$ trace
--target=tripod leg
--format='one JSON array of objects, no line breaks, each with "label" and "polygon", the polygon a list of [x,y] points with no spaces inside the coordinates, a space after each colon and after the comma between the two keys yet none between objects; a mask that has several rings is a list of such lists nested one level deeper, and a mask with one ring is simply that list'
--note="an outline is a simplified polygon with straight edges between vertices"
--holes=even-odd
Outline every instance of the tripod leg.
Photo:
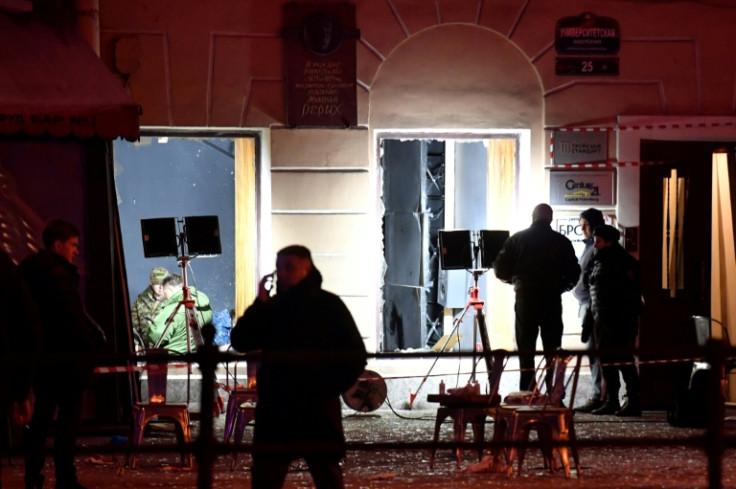
[{"label": "tripod leg", "polygon": [[489,379],[489,386],[492,385],[491,373],[493,369],[491,350],[491,346],[486,327],[484,315],[482,309],[477,309],[475,319],[477,328],[478,328],[481,340],[485,362]]},{"label": "tripod leg", "polygon": [[201,326],[198,319],[196,311],[194,308],[187,308],[187,324],[192,334],[193,339],[196,346],[198,348],[204,345],[204,342],[201,331]]}]

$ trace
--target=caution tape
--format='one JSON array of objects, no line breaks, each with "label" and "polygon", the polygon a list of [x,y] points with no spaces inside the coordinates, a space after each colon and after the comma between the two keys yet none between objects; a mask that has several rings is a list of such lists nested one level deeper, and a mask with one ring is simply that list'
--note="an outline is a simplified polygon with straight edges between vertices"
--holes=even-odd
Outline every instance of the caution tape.
[{"label": "caution tape", "polygon": [[724,121],[714,122],[682,123],[662,123],[640,124],[619,124],[607,126],[574,126],[546,127],[547,130],[563,132],[602,132],[625,131],[654,130],[687,129],[699,129],[729,127],[736,127],[736,121]]},{"label": "caution tape", "polygon": [[544,128],[552,132],[550,139],[550,164],[555,168],[565,169],[586,168],[605,168],[628,167],[637,167],[655,165],[662,165],[664,162],[641,162],[637,161],[625,162],[614,161],[596,162],[573,164],[555,164],[554,159],[554,132],[602,133],[601,132],[654,130],[689,129],[724,128],[736,127],[736,121],[723,121],[717,122],[680,123],[623,124],[619,125],[601,126],[572,126],[550,127]]},{"label": "caution tape", "polygon": [[657,165],[663,165],[665,162],[648,162],[632,161],[628,162],[612,161],[606,161],[608,162],[588,163],[560,164],[553,163],[546,168],[551,169],[565,169],[588,168],[612,168],[633,167],[637,167]]},{"label": "caution tape", "polygon": [[[593,162],[569,163],[563,164],[555,163],[554,158],[554,134],[550,138],[550,164],[549,169],[567,169],[590,168],[612,168],[635,167],[658,165],[662,165],[665,163],[661,161],[651,161],[647,162],[637,161],[622,161],[612,160]],[[592,129],[605,129],[603,128],[589,128]],[[587,132],[585,131],[576,131],[579,132]],[[589,132],[597,132],[595,131],[586,131]]]},{"label": "caution tape", "polygon": [[[112,373],[123,373],[130,372],[143,371],[148,370],[152,368],[160,367],[160,365],[138,365],[134,366],[100,366],[95,368],[93,372],[103,374]],[[188,364],[184,363],[179,364],[168,364],[168,368],[180,368],[187,367]]]}]

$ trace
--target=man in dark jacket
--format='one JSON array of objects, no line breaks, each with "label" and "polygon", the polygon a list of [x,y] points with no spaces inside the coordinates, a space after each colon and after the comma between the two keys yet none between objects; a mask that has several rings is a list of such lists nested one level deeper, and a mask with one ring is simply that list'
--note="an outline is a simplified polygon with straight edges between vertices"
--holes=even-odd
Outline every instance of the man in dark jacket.
[{"label": "man in dark jacket", "polygon": [[13,262],[5,252],[0,249],[0,323],[0,358],[11,362],[2,365],[5,372],[0,378],[0,420],[10,419],[13,425],[24,426],[30,420],[31,406],[29,397],[31,382],[31,363],[38,351],[39,329],[37,312],[26,285]]},{"label": "man in dark jacket", "polygon": [[[615,228],[608,225],[596,227],[594,232],[596,253],[593,259],[593,265],[586,275],[591,297],[591,310],[594,321],[594,329],[596,345],[599,350],[603,376],[606,386],[605,403],[597,409],[591,411],[592,414],[614,414],[618,416],[641,416],[640,393],[640,382],[634,356],[635,341],[638,334],[638,316],[642,307],[641,294],[640,269],[638,261],[621,247],[618,241],[621,233]],[[619,403],[619,393],[620,387],[619,370],[626,384],[627,400],[622,408]]]},{"label": "man in dark jacket", "polygon": [[[523,390],[529,389],[534,380],[534,355],[537,339],[541,331],[543,348],[548,359],[561,345],[563,330],[561,293],[572,289],[578,281],[580,268],[572,243],[564,236],[551,229],[553,210],[548,204],[538,204],[534,210],[530,227],[513,235],[507,239],[493,264],[496,277],[505,282],[513,284],[516,296],[515,311],[516,317],[515,330],[521,371],[519,387]],[[547,383],[551,381],[552,371],[547,371]]]},{"label": "man in dark jacket", "polygon": [[24,444],[27,451],[25,462],[25,489],[41,489],[44,479],[42,472],[45,462],[45,445],[56,412],[54,454],[56,489],[80,489],[74,462],[74,451],[78,426],[81,416],[83,392],[87,381],[92,377],[92,363],[85,361],[85,355],[100,350],[105,342],[103,331],[86,315],[78,289],[79,277],[74,261],[78,254],[79,232],[75,226],[63,220],[53,220],[43,230],[44,249],[28,257],[21,263],[20,268],[38,308],[41,321],[42,353],[57,361],[40,365],[33,386],[35,396],[34,413],[24,438]]},{"label": "man in dark jacket", "polygon": [[257,489],[274,489],[282,486],[292,459],[305,458],[317,489],[342,489],[343,479],[339,462],[345,455],[341,413],[340,394],[353,385],[366,366],[366,350],[353,318],[339,297],[321,289],[322,277],[313,264],[309,249],[295,244],[278,251],[276,265],[276,295],[270,297],[273,276],[265,276],[260,283],[258,297],[239,320],[231,333],[231,344],[238,352],[261,351],[262,355],[257,377],[258,400],[256,410],[252,475],[252,488]]}]

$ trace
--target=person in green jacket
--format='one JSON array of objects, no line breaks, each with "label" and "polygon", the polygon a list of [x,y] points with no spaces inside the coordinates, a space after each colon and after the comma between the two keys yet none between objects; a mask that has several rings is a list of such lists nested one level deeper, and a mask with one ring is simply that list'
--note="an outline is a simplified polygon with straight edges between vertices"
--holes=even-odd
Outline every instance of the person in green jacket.
[{"label": "person in green jacket", "polygon": [[135,336],[136,346],[139,348],[151,348],[154,344],[145,344],[143,337],[149,319],[155,317],[160,307],[166,300],[163,291],[163,280],[171,274],[168,269],[161,267],[154,267],[151,272],[149,284],[137,297],[132,306],[132,312],[131,316],[133,329]]},{"label": "person in green jacket", "polygon": [[[163,280],[163,291],[166,298],[155,317],[146,320],[143,337],[147,344],[156,345],[160,338],[162,338],[158,346],[174,353],[184,354],[196,351],[195,337],[196,331],[189,330],[191,349],[187,349],[187,321],[186,308],[184,304],[177,308],[183,299],[183,284],[182,277],[177,274],[171,274]],[[190,286],[188,287],[200,328],[204,325],[211,322],[213,318],[213,312],[208,297],[202,292]]]}]

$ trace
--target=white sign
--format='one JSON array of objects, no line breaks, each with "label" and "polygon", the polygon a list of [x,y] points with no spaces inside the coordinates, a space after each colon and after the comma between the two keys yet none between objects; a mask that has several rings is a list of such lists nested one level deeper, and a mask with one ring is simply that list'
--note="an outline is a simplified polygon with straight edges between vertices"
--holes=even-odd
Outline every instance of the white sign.
[{"label": "white sign", "polygon": [[607,158],[607,132],[578,132],[556,131],[553,134],[553,153],[552,155],[554,164],[567,164],[605,162]]},{"label": "white sign", "polygon": [[550,205],[576,205],[593,207],[600,206],[610,206],[615,204],[614,195],[614,171],[550,171]]}]

